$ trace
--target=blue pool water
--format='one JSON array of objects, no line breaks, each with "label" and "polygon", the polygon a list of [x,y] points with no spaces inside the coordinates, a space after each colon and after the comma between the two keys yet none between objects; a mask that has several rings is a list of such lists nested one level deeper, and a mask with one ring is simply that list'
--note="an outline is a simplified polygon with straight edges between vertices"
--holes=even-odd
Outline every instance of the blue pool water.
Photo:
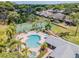
[{"label": "blue pool water", "polygon": [[30,48],[35,48],[40,46],[40,43],[38,43],[40,39],[41,39],[39,35],[30,35],[28,40],[26,41],[26,45]]}]

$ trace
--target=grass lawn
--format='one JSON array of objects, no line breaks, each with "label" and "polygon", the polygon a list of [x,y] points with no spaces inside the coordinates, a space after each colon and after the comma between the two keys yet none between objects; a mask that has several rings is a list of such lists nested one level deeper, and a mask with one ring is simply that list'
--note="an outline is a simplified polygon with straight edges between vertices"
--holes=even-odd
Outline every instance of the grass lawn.
[{"label": "grass lawn", "polygon": [[70,35],[69,35],[62,37],[66,39],[65,40],[69,41],[78,45],[79,45],[79,28],[77,34],[78,35],[74,36],[75,35],[76,27],[70,26],[65,26],[62,24],[60,24],[68,29],[66,29],[62,28],[53,24],[52,27],[52,31],[56,33],[57,34],[61,33],[62,32],[70,32]]},{"label": "grass lawn", "polygon": [[52,29],[51,29],[54,33],[58,34],[62,32],[66,32],[69,31],[56,25],[52,24]]},{"label": "grass lawn", "polygon": [[15,52],[11,53],[3,52],[4,53],[0,53],[0,58],[17,58],[17,54],[19,54]]},{"label": "grass lawn", "polygon": [[7,25],[0,25],[0,30],[5,30],[7,27]]},{"label": "grass lawn", "polygon": [[78,45],[79,45],[79,35],[75,36],[66,36],[63,38],[67,38],[65,40],[69,41]]}]

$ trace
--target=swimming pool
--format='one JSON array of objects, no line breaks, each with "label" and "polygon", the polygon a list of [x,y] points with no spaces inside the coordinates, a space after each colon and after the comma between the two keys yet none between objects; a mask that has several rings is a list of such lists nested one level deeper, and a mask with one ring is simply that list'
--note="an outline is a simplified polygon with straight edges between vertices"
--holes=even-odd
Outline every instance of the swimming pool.
[{"label": "swimming pool", "polygon": [[40,46],[40,43],[38,43],[41,38],[39,35],[30,35],[28,40],[26,42],[27,47],[31,48],[35,48]]}]

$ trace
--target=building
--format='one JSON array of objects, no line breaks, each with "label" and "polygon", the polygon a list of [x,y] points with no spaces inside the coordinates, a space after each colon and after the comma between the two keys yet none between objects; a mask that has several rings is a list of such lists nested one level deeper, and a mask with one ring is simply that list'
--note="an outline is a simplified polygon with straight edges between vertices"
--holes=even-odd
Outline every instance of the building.
[{"label": "building", "polygon": [[75,44],[68,42],[63,39],[59,37],[49,36],[46,41],[46,42],[52,46],[55,46],[57,48],[53,49],[52,48],[52,52],[46,57],[50,57],[61,58],[79,58],[79,46],[75,45]]}]

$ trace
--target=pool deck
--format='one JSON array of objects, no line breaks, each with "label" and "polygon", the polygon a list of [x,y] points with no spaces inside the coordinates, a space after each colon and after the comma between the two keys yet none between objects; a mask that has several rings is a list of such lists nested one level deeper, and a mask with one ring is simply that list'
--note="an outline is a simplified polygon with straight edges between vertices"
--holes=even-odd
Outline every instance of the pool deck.
[{"label": "pool deck", "polygon": [[45,37],[45,33],[39,32],[31,31],[27,33],[21,33],[17,35],[16,34],[16,39],[21,39],[22,42],[25,42],[28,38],[28,36],[33,35],[39,35],[41,38],[42,39],[38,42],[42,44],[44,43],[46,39],[43,37]]},{"label": "pool deck", "polygon": [[[41,37],[40,41],[37,42],[41,44],[42,44],[46,41],[45,36],[46,38],[45,33],[41,32],[31,31],[27,33],[21,33],[16,35],[16,39],[20,39],[21,41],[21,42],[25,43],[26,41],[27,39],[28,41],[28,36],[33,35],[39,35]],[[37,53],[37,55],[39,55],[39,51],[41,46],[40,46],[36,48],[30,48],[28,49]]]},{"label": "pool deck", "polygon": [[42,44],[46,41],[46,39],[42,39],[38,42]]},{"label": "pool deck", "polygon": [[26,34],[27,33],[21,33],[17,35],[16,38],[16,39],[20,39],[22,43],[23,42],[24,43],[28,38]]}]

